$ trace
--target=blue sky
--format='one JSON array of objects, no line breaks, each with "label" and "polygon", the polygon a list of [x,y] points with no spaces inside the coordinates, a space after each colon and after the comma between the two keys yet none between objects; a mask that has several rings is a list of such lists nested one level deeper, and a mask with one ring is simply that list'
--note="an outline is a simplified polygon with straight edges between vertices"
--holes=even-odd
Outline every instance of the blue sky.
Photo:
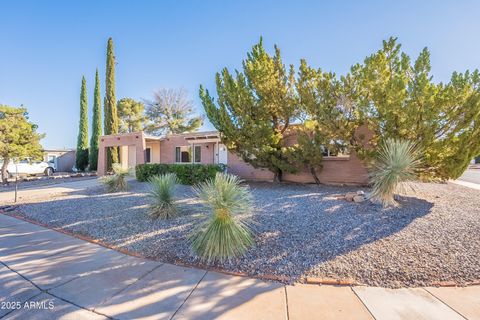
[{"label": "blue sky", "polygon": [[[111,36],[114,40],[117,63],[116,76],[117,98],[128,97],[136,99],[149,98],[154,89],[183,87],[187,89],[199,113],[203,112],[198,96],[198,88],[201,83],[214,92],[214,74],[224,67],[239,68],[248,50],[262,35],[266,47],[271,51],[273,44],[279,44],[285,63],[297,64],[301,58],[306,58],[312,66],[342,74],[346,73],[352,65],[379,48],[382,40],[392,36],[398,37],[406,53],[416,56],[425,45],[431,50],[432,72],[435,81],[448,81],[452,71],[480,68],[480,1],[233,1],[17,1],[1,1],[0,38],[0,103],[15,106],[23,105],[28,108],[31,120],[39,125],[39,131],[47,134],[42,142],[45,148],[75,147],[78,128],[79,96],[82,75],[86,76],[90,110],[93,97],[94,68],[99,67],[102,81],[102,95],[104,88],[106,41]],[[205,129],[211,128],[207,122]]]}]

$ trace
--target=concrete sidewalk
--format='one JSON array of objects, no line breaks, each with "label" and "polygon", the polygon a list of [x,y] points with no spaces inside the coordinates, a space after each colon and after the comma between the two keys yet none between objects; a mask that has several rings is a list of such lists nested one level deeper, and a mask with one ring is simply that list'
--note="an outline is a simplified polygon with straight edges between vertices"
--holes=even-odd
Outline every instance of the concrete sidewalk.
[{"label": "concrete sidewalk", "polygon": [[0,318],[11,319],[238,319],[462,319],[480,319],[480,286],[461,288],[421,288],[396,290],[370,287],[348,287],[305,285],[286,286],[276,283],[177,266],[136,258],[48,229],[0,214]]}]

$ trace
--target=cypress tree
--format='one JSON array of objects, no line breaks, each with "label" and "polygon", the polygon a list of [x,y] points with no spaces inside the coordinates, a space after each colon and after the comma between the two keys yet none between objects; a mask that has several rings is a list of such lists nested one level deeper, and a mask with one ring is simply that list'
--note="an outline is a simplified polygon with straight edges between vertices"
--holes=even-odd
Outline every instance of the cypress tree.
[{"label": "cypress tree", "polygon": [[93,109],[92,130],[92,134],[90,142],[89,158],[90,170],[97,170],[98,158],[98,148],[99,138],[102,134],[101,111],[100,83],[98,70],[97,68],[95,77],[94,100]]},{"label": "cypress tree", "polygon": [[[118,133],[118,128],[119,124],[117,112],[115,92],[115,58],[113,48],[113,39],[109,37],[107,47],[106,76],[106,94],[104,100],[105,127],[104,130],[106,135],[109,135]],[[107,170],[110,170],[112,163],[119,163],[118,148],[113,147],[107,149]]]},{"label": "cypress tree", "polygon": [[82,81],[80,99],[80,116],[78,137],[77,141],[76,160],[76,166],[78,170],[84,171],[88,166],[89,155],[88,154],[88,149],[89,145],[88,140],[88,106],[86,86],[86,81],[84,77],[82,77]]}]

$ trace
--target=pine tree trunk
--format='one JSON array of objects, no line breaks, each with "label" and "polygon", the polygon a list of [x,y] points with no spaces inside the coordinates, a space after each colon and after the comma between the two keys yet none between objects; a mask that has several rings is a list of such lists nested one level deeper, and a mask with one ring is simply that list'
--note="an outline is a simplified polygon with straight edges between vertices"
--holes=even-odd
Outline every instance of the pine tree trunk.
[{"label": "pine tree trunk", "polygon": [[312,175],[312,177],[313,177],[316,184],[321,184],[321,183],[317,175],[316,171],[314,167],[310,167],[310,171]]},{"label": "pine tree trunk", "polygon": [[7,178],[8,180],[8,175],[7,170],[8,164],[10,160],[9,158],[4,158],[1,170],[1,176],[3,185],[8,183]]},{"label": "pine tree trunk", "polygon": [[283,174],[282,170],[278,169],[274,172],[273,182],[280,183],[278,182],[282,182],[282,178]]}]

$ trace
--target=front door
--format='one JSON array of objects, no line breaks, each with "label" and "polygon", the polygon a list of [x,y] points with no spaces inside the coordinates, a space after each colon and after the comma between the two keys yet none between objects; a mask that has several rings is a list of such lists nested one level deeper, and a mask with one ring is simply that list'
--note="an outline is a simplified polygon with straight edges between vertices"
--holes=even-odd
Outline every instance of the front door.
[{"label": "front door", "polygon": [[147,163],[151,163],[151,149],[149,146],[147,149],[146,147],[146,151],[145,162]]},{"label": "front door", "polygon": [[224,144],[219,144],[218,147],[219,148],[218,153],[218,162],[219,164],[223,164],[227,165],[228,160],[227,153],[227,149]]}]

